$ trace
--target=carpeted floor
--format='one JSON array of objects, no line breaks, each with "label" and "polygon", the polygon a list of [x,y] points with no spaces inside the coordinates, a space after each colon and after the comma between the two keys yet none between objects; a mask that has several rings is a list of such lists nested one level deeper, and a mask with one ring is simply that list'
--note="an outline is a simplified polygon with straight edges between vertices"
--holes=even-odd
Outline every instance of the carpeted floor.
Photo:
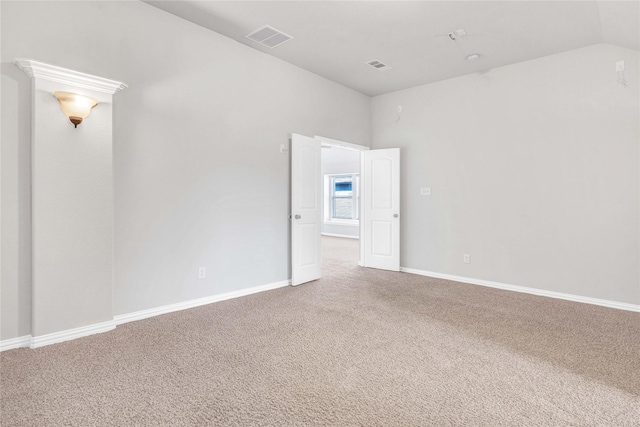
[{"label": "carpeted floor", "polygon": [[3,426],[333,426],[640,426],[640,314],[405,274],[358,268],[356,240],[324,238],[324,277],[319,281],[297,287],[288,287],[123,325],[110,332],[33,350],[17,349],[0,353],[1,417]]}]

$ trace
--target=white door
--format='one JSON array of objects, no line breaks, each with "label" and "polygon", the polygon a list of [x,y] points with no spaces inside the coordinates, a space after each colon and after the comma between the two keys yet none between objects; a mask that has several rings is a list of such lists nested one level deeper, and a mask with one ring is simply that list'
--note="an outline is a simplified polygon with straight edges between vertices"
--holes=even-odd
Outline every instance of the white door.
[{"label": "white door", "polygon": [[381,269],[400,271],[400,163],[399,148],[366,151],[362,152],[361,172],[363,177],[362,182],[362,219],[364,223],[363,232],[364,266]]},{"label": "white door", "polygon": [[297,285],[318,279],[321,275],[321,198],[322,194],[321,179],[321,144],[318,140],[293,133],[291,147],[291,172],[291,196],[292,216],[291,220],[292,276],[292,285]]}]

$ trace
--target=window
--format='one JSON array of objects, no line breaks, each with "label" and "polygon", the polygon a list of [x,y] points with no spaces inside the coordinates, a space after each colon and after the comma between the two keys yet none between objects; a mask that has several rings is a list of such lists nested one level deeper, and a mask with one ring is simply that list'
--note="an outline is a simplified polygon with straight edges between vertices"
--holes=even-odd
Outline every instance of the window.
[{"label": "window", "polygon": [[328,201],[328,214],[326,220],[333,221],[355,221],[359,220],[359,174],[343,174],[339,175],[327,175],[329,188]]}]

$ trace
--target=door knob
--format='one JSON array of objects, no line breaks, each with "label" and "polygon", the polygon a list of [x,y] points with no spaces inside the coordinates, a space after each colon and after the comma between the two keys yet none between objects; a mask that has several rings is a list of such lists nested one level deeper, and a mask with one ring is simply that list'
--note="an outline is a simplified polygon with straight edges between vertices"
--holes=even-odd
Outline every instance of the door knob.
[{"label": "door knob", "polygon": [[398,214],[394,214],[393,216],[394,218],[398,218],[400,216]]},{"label": "door knob", "polygon": [[295,219],[301,219],[301,215],[296,214],[295,217]]}]

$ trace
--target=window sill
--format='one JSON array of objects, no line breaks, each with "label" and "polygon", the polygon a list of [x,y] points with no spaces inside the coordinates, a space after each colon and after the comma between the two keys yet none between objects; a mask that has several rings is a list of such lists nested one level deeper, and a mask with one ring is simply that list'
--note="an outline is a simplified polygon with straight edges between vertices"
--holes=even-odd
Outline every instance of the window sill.
[{"label": "window sill", "polygon": [[325,220],[323,223],[326,225],[331,225],[350,226],[355,227],[359,226],[359,220]]}]

